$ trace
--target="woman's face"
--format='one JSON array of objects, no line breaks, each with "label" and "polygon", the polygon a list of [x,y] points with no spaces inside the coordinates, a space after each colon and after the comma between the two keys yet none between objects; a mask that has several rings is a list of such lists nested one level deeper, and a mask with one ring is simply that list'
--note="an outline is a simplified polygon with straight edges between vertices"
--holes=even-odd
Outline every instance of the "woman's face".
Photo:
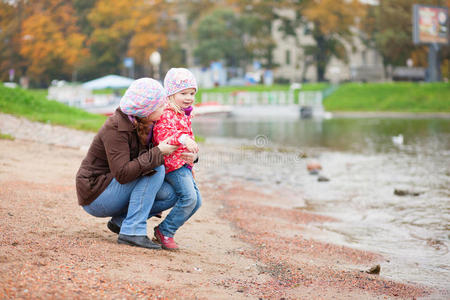
[{"label": "woman's face", "polygon": [[166,106],[166,102],[162,102],[155,111],[153,111],[150,115],[146,117],[146,121],[151,122],[158,121],[163,113]]},{"label": "woman's face", "polygon": [[187,108],[193,104],[195,100],[196,89],[194,88],[190,88],[183,90],[175,94],[173,98],[175,103],[181,108],[183,109]]}]

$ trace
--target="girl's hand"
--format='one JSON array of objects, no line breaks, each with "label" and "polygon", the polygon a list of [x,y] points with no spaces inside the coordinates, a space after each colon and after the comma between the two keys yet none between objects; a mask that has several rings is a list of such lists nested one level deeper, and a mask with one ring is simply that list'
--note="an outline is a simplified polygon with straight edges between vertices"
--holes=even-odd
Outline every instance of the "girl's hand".
[{"label": "girl's hand", "polygon": [[198,154],[196,153],[186,152],[182,152],[180,158],[189,164],[193,164],[196,159],[198,158]]},{"label": "girl's hand", "polygon": [[159,143],[158,147],[163,155],[167,155],[172,153],[179,148],[176,146],[168,144],[168,141],[173,137],[170,137],[165,140]]},{"label": "girl's hand", "polygon": [[199,148],[197,144],[194,140],[190,138],[186,138],[185,145],[187,149],[191,152],[196,153],[199,151]]}]

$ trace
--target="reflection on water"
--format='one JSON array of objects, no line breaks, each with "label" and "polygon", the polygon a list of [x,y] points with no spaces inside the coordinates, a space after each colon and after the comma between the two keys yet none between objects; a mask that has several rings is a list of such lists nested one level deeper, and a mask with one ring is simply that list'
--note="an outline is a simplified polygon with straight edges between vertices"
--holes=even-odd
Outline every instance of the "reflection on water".
[{"label": "reflection on water", "polygon": [[367,153],[368,151],[385,152],[395,147],[391,138],[400,134],[404,136],[405,147],[409,150],[424,150],[429,151],[450,149],[450,119],[418,119],[370,118],[366,119],[360,118],[343,118],[322,120],[268,119],[270,120],[203,117],[198,117],[193,124],[197,134],[207,137],[226,137],[252,139],[262,134],[268,137],[270,141],[276,144],[282,144],[299,147],[323,147],[333,150],[362,152]]},{"label": "reflection on water", "polygon": [[[305,162],[293,163],[289,159],[277,161],[277,165],[262,164],[256,168],[245,167],[246,159],[230,168],[225,166],[220,168],[231,175],[243,176],[242,170],[254,170],[248,176],[258,180],[267,187],[275,181],[282,186],[296,190],[302,198],[305,209],[339,218],[345,222],[314,225],[311,232],[315,232],[314,238],[321,238],[353,247],[371,250],[384,254],[391,260],[382,264],[382,275],[399,280],[405,280],[434,285],[449,291],[450,265],[450,190],[450,119],[394,119],[390,118],[310,120],[260,120],[201,117],[193,123],[196,134],[206,137],[208,141],[218,141],[217,137],[227,138],[220,142],[246,141],[250,144],[258,143],[257,137],[265,136],[272,146],[283,145],[289,146],[317,157],[323,167],[322,173],[331,179],[328,183],[318,182],[317,177],[306,174]],[[394,196],[395,188],[420,192],[419,196]],[[403,144],[395,144],[391,137],[403,134]],[[265,166],[273,169],[265,172],[261,168]]]}]

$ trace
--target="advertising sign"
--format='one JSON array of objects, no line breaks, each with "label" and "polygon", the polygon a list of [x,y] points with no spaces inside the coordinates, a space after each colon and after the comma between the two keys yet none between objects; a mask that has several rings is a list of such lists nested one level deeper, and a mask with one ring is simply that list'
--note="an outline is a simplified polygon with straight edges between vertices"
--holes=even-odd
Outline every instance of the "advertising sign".
[{"label": "advertising sign", "polygon": [[449,25],[448,12],[448,8],[444,7],[431,6],[417,5],[413,5],[413,39],[415,44],[429,44],[433,43],[442,44],[448,44],[449,40],[448,23]]}]

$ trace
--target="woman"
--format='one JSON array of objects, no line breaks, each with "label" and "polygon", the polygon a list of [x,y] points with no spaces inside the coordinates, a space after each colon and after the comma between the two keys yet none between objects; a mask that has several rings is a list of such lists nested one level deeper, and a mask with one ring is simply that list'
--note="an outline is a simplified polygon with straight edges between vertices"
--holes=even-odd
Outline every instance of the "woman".
[{"label": "woman", "polygon": [[[76,185],[78,201],[89,214],[98,217],[112,217],[108,224],[108,229],[119,234],[117,243],[153,249],[161,249],[160,245],[151,241],[147,235],[147,218],[173,206],[177,199],[173,190],[164,180],[164,156],[170,154],[176,150],[178,146],[173,146],[164,141],[154,148],[151,143],[152,124],[159,119],[166,105],[166,98],[164,90],[160,83],[150,78],[141,78],[132,83],[120,101],[120,105],[113,116],[108,119],[94,138],[86,156],[82,162],[76,177]],[[188,160],[193,160],[192,155],[186,154]]]}]

